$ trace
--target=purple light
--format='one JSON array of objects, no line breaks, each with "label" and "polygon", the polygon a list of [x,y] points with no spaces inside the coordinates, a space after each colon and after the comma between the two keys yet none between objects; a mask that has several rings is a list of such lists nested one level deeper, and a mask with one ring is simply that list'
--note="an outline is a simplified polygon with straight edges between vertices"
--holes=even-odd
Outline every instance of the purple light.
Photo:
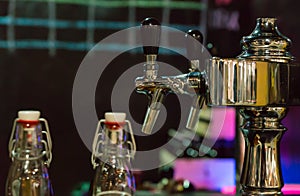
[{"label": "purple light", "polygon": [[201,159],[177,159],[174,164],[174,180],[188,180],[198,189],[203,189],[216,191],[220,191],[223,187],[234,186],[235,184],[234,176],[235,172],[235,163],[234,159],[226,158],[218,158],[210,159],[203,158]]}]

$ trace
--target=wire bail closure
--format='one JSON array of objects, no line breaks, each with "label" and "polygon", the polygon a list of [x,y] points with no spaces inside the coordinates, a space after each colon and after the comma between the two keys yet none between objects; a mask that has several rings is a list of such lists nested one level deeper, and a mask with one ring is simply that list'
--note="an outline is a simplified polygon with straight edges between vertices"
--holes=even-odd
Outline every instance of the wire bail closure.
[{"label": "wire bail closure", "polygon": [[[46,157],[45,164],[49,167],[52,160],[52,142],[49,127],[47,120],[43,118],[39,118],[38,120],[38,124],[39,124],[43,123],[46,130],[42,130],[41,133],[46,136],[44,140],[44,137],[43,136],[41,142],[43,145],[44,149],[40,157],[34,157],[18,158],[21,160],[33,160],[41,157],[44,156]],[[14,122],[10,138],[9,143],[8,149],[9,151],[9,157],[10,157],[12,161],[14,161],[14,157],[16,153],[15,151],[16,149],[16,139],[14,138],[16,131],[16,127],[17,123],[20,119],[21,118],[16,118],[14,121]]]},{"label": "wire bail closure", "polygon": [[105,141],[103,139],[106,133],[105,132],[105,126],[109,126],[109,127],[113,128],[112,131],[117,131],[116,127],[117,128],[121,128],[121,131],[126,131],[126,127],[128,127],[130,136],[131,137],[131,141],[127,140],[126,141],[122,141],[128,148],[129,152],[130,153],[125,156],[129,159],[131,158],[133,159],[136,152],[136,145],[132,128],[130,121],[126,120],[123,122],[114,123],[115,125],[111,123],[106,121],[105,119],[102,119],[98,122],[93,142],[92,148],[93,152],[92,151],[91,161],[94,169],[99,165],[96,160],[97,158],[102,156],[104,150],[102,146],[103,146]]}]

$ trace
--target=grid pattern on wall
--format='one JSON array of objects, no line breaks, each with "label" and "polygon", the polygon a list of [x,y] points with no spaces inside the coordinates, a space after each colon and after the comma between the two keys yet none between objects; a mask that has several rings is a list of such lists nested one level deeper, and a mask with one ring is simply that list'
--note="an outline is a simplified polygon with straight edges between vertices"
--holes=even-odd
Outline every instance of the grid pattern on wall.
[{"label": "grid pattern on wall", "polygon": [[[112,32],[139,25],[140,21],[140,16],[146,13],[159,15],[163,25],[175,28],[184,31],[191,29],[198,29],[205,34],[206,30],[207,0],[189,1],[159,0],[150,1],[144,0],[114,0],[110,1],[104,0],[9,0],[3,4],[7,9],[0,16],[0,26],[4,27],[0,35],[0,48],[5,48],[12,52],[18,49],[48,49],[50,55],[55,55],[57,49],[76,50],[83,51],[89,49],[97,43],[99,36],[99,31],[104,32]],[[191,13],[195,24],[189,24],[177,13],[185,13]],[[59,37],[68,37],[60,35],[68,33],[72,35],[79,32],[80,35],[78,40],[72,40],[62,39]],[[129,36],[130,43],[134,42],[135,36]],[[25,36],[19,33],[25,31],[30,32]],[[118,47],[108,47],[114,50],[118,50]]]}]

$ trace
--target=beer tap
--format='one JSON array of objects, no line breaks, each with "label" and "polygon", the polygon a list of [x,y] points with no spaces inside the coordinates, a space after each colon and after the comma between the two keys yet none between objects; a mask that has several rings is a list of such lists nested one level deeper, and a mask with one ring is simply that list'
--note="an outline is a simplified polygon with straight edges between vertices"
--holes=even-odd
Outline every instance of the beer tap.
[{"label": "beer tap", "polygon": [[245,142],[244,162],[242,168],[242,174],[240,180],[242,195],[283,195],[281,190],[284,185],[281,169],[280,156],[280,142],[283,135],[287,130],[281,122],[286,115],[288,105],[299,105],[299,95],[292,93],[295,89],[289,88],[299,81],[298,76],[300,67],[293,64],[293,58],[289,51],[291,44],[291,40],[283,35],[279,32],[275,18],[258,18],[256,24],[254,31],[248,36],[244,36],[241,42],[243,49],[243,53],[236,58],[212,58],[207,69],[209,81],[210,105],[215,106],[234,106],[243,118],[242,124],[240,128],[243,134]]},{"label": "beer tap", "polygon": [[141,25],[141,35],[143,43],[143,49],[146,59],[144,66],[144,76],[136,79],[136,90],[138,93],[142,93],[147,95],[149,99],[149,103],[147,111],[142,128],[142,132],[149,134],[151,133],[160,111],[161,104],[165,96],[169,91],[169,90],[164,84],[158,76],[158,72],[159,66],[156,61],[158,53],[159,47],[158,47],[160,39],[160,29],[161,31],[160,23],[156,19],[152,18],[146,18]]},{"label": "beer tap", "polygon": [[[195,126],[199,111],[205,100],[209,106],[228,106],[235,107],[244,119],[241,128],[245,141],[245,153],[240,182],[242,187],[241,195],[282,195],[281,189],[284,186],[280,163],[280,141],[286,129],[281,122],[286,115],[288,105],[300,105],[300,94],[294,89],[299,83],[300,66],[293,63],[294,59],[290,53],[291,40],[281,34],[278,30],[275,18],[258,18],[254,31],[248,36],[243,37],[242,42],[243,50],[242,54],[235,58],[222,58],[214,57],[210,59],[205,70],[199,70],[199,64],[204,59],[196,59],[193,55],[202,50],[193,46],[187,47],[191,60],[190,72],[177,76],[158,76],[158,67],[156,60],[158,49],[158,43],[153,44],[147,40],[150,45],[146,45],[149,50],[144,50],[146,55],[145,76],[136,79],[136,92],[148,95],[150,100],[142,131],[150,135],[158,115],[160,107],[165,96],[170,93],[195,95],[187,126],[191,129]],[[159,23],[147,18],[142,24],[142,38],[151,36],[144,36],[147,29],[149,33],[160,33]],[[199,36],[192,31],[188,31],[188,35],[200,40]],[[157,34],[150,38],[155,41],[159,41]],[[156,53],[149,54],[150,49]]]},{"label": "beer tap", "polygon": [[[199,54],[203,52],[203,48],[201,47],[199,49],[199,44],[194,40],[196,40],[200,43],[200,47],[203,43],[203,36],[200,31],[196,30],[189,30],[186,34],[186,44],[187,56],[190,62],[189,61],[190,65],[189,71],[191,75],[197,75],[197,73],[200,73],[200,63]],[[205,73],[203,73],[199,79],[195,81],[202,83],[198,86],[204,87],[206,88],[199,88],[199,91],[193,96],[193,100],[186,126],[187,129],[193,130],[195,129],[197,124],[199,121],[199,114],[202,107],[207,97],[207,89],[206,84]]]},{"label": "beer tap", "polygon": [[[188,53],[192,59],[191,64],[190,73],[176,76],[159,76],[158,72],[159,66],[156,60],[158,53],[158,49],[160,33],[160,24],[156,19],[150,18],[146,18],[141,25],[141,29],[144,53],[146,57],[146,62],[144,65],[144,76],[136,78],[135,82],[136,86],[136,91],[139,93],[146,94],[149,99],[149,103],[148,107],[142,128],[142,133],[151,134],[155,123],[158,117],[162,103],[166,95],[170,93],[196,95],[194,99],[194,103],[191,110],[187,126],[189,127],[193,127],[198,116],[200,107],[202,107],[204,100],[204,95],[206,95],[207,87],[205,77],[205,73],[199,71],[199,61],[196,57],[197,51],[200,52],[199,47],[194,44],[192,48]],[[200,42],[204,39],[199,31],[191,31],[185,35],[188,41],[189,42],[196,42],[195,38]]]}]

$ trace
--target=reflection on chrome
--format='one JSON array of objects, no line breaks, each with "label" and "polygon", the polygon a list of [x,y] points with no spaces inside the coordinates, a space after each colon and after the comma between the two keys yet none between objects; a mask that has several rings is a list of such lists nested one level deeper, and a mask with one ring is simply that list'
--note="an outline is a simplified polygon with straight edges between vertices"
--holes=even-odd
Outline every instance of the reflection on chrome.
[{"label": "reflection on chrome", "polygon": [[265,106],[284,105],[288,104],[289,98],[288,90],[289,82],[289,65],[282,63],[276,63],[264,61],[254,61],[246,59],[225,59],[213,58],[210,63],[207,69],[208,71],[210,99],[212,105],[221,105],[244,106]]},{"label": "reflection on chrome", "polygon": [[[195,93],[194,100],[187,125],[191,130],[194,125],[193,117],[196,118],[205,100],[209,106],[231,106],[236,107],[243,118],[243,124],[241,128],[245,139],[246,144],[242,175],[240,180],[242,187],[241,193],[244,195],[281,195],[281,189],[283,186],[283,180],[280,165],[279,147],[281,138],[286,129],[281,123],[282,118],[286,115],[286,107],[290,105],[300,105],[300,93],[295,90],[299,82],[300,66],[293,62],[293,57],[289,51],[291,44],[291,40],[280,33],[278,30],[275,18],[258,18],[256,26],[253,32],[248,36],[243,37],[242,42],[243,53],[236,58],[226,58],[222,59],[217,57],[212,58],[207,65],[206,70],[199,70],[198,62],[203,59],[192,59],[191,64],[190,73],[177,76],[149,77],[149,74],[158,74],[158,65],[156,66],[154,58],[148,58],[145,67],[145,76],[136,79],[136,89],[138,93],[146,94],[150,99],[150,105],[144,122],[145,132],[150,134],[158,114],[160,105],[165,95],[169,93]],[[144,50],[146,56],[154,54]],[[157,55],[158,49],[156,48],[154,55]],[[156,28],[153,24],[150,28]]]}]

